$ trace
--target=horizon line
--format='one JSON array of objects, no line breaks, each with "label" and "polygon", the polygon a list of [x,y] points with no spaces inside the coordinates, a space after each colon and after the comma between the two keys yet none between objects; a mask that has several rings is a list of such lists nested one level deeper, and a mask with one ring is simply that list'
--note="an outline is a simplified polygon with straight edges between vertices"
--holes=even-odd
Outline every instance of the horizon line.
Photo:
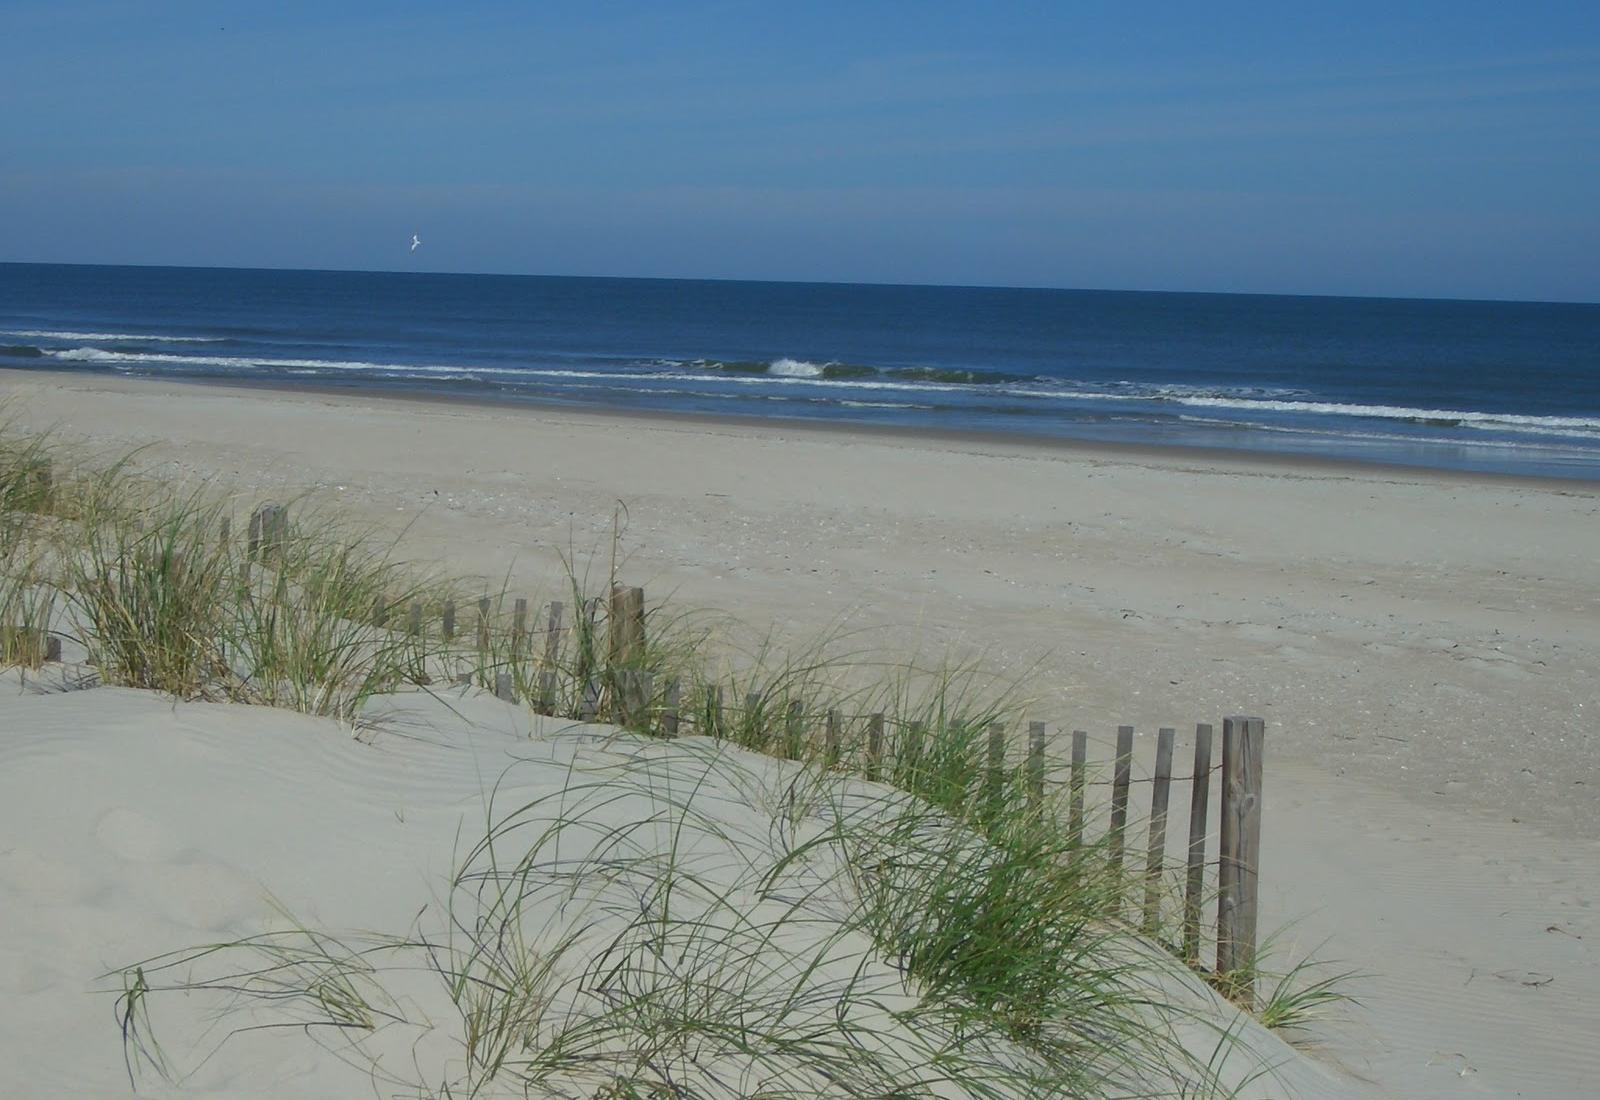
[{"label": "horizon line", "polygon": [[415,276],[479,278],[578,279],[626,281],[723,283],[758,283],[782,285],[967,290],[1043,291],[1048,292],[1336,299],[1359,301],[1394,301],[1583,306],[1600,306],[1600,300],[1374,294],[1301,293],[1280,291],[1228,291],[1138,287],[1077,287],[996,283],[925,283],[880,281],[753,278],[722,276],[608,275],[583,275],[531,272],[478,272],[326,267],[150,263],[101,263],[72,261],[0,260],[0,266],[88,267],[185,270],[278,272],[290,273]]}]

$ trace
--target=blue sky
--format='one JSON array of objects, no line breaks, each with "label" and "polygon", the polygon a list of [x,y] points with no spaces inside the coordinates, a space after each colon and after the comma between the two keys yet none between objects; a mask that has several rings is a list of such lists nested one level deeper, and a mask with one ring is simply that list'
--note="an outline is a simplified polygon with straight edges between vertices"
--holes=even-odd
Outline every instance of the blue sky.
[{"label": "blue sky", "polygon": [[1457,3],[1272,5],[829,3],[86,3],[7,0],[0,10],[0,260],[31,260],[1600,300],[1600,4]]}]

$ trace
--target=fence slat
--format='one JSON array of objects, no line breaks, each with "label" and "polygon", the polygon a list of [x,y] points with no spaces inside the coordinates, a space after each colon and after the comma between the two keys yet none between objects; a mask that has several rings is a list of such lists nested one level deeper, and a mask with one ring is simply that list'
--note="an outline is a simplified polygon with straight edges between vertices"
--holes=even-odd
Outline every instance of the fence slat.
[{"label": "fence slat", "polygon": [[1082,845],[1084,831],[1084,805],[1087,764],[1087,731],[1074,730],[1072,734],[1069,817],[1069,841],[1074,848]]},{"label": "fence slat", "polygon": [[619,585],[612,585],[608,638],[612,666],[632,665],[643,658],[645,640],[644,623],[644,592],[642,588]]},{"label": "fence slat", "polygon": [[865,778],[875,782],[879,777],[882,765],[885,718],[884,711],[873,713],[868,719],[867,759],[865,770]]},{"label": "fence slat", "polygon": [[1122,866],[1131,770],[1131,761],[1134,726],[1119,726],[1117,734],[1109,838],[1110,863],[1114,870],[1120,870]]},{"label": "fence slat", "polygon": [[676,738],[679,731],[681,696],[681,680],[675,677],[667,683],[664,691],[661,718],[661,730],[664,737]]},{"label": "fence slat", "polygon": [[544,657],[544,662],[547,667],[552,667],[557,663],[564,612],[564,604],[560,601],[552,601],[550,605]]},{"label": "fence slat", "polygon": [[1160,728],[1158,732],[1157,753],[1152,786],[1152,797],[1146,870],[1146,893],[1144,909],[1144,930],[1152,935],[1157,931],[1159,919],[1160,882],[1163,869],[1175,734],[1173,728]]},{"label": "fence slat", "polygon": [[520,654],[527,636],[528,616],[528,599],[519,597],[514,602],[514,609],[512,651],[513,655]]},{"label": "fence slat", "polygon": [[412,601],[409,608],[407,631],[411,637],[420,637],[422,633],[423,604],[419,601]]},{"label": "fence slat", "polygon": [[494,693],[497,698],[509,702],[515,702],[515,695],[512,676],[509,672],[496,672],[494,683]]},{"label": "fence slat", "polygon": [[825,764],[830,768],[837,766],[842,752],[842,712],[837,708],[830,708],[826,713],[825,742]]},{"label": "fence slat", "polygon": [[1030,805],[1037,809],[1042,806],[1044,789],[1045,765],[1046,725],[1041,721],[1030,721],[1029,726],[1028,777],[1028,796]]},{"label": "fence slat", "polygon": [[[578,677],[582,685],[582,693],[579,703],[578,716],[581,721],[592,721],[598,714],[603,685],[599,671],[594,666],[593,641],[595,637],[595,626],[601,602],[599,596],[584,601],[581,610],[584,620],[583,626],[578,626],[580,641],[580,650],[577,661]],[[587,646],[581,640],[587,638]]]},{"label": "fence slat", "polygon": [[621,669],[617,681],[619,724],[625,728],[649,732],[649,703],[653,693],[653,677],[647,671],[640,669]]},{"label": "fence slat", "polygon": [[561,632],[563,627],[564,605],[561,601],[552,601],[549,610],[544,656],[538,680],[538,697],[535,708],[543,715],[554,715],[557,707],[558,665]]},{"label": "fence slat", "polygon": [[[1256,948],[1258,884],[1260,847],[1263,723],[1262,718],[1235,716],[1223,719],[1220,881],[1218,913],[1218,973],[1236,974],[1251,966]],[[1247,1004],[1253,1000],[1253,989],[1245,988],[1234,991]]]},{"label": "fence slat", "polygon": [[796,760],[802,759],[804,736],[804,716],[803,703],[798,699],[791,699],[787,706],[785,716],[784,739],[785,756],[789,759]]},{"label": "fence slat", "polygon": [[1205,844],[1208,817],[1213,728],[1210,724],[1200,723],[1196,728],[1189,828],[1189,840],[1183,923],[1183,955],[1191,966],[1198,966],[1200,957],[1200,925],[1204,886]]},{"label": "fence slat", "polygon": [[987,809],[991,820],[997,820],[1002,813],[1004,798],[1005,735],[1002,724],[998,721],[988,724],[988,765],[987,770],[988,802]]},{"label": "fence slat", "polygon": [[447,642],[454,638],[456,630],[456,602],[452,599],[445,602],[443,611],[442,628],[443,637]]},{"label": "fence slat", "polygon": [[247,543],[247,555],[250,560],[263,562],[280,555],[288,534],[287,508],[279,504],[268,502],[257,507],[252,513],[249,523]]}]

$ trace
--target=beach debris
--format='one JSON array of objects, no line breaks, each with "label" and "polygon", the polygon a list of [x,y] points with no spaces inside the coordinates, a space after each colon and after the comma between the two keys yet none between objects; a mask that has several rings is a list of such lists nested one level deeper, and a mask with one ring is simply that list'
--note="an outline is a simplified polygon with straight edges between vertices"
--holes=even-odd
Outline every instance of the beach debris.
[{"label": "beach debris", "polygon": [[1494,973],[1494,976],[1504,981],[1513,982],[1529,988],[1539,988],[1553,983],[1554,976],[1540,972],[1530,971],[1505,970]]}]

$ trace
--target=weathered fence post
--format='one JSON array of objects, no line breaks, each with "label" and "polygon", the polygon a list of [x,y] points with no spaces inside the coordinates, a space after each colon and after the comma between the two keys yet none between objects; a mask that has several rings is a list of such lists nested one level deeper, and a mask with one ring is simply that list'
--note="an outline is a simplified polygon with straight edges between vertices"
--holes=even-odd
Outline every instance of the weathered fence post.
[{"label": "weathered fence post", "polygon": [[661,733],[668,738],[675,738],[679,731],[681,696],[681,680],[675,677],[667,683],[664,691],[661,718]]},{"label": "weathered fence post", "polygon": [[1027,760],[1028,788],[1028,803],[1036,810],[1042,806],[1044,789],[1045,767],[1046,725],[1041,721],[1030,721],[1029,726],[1029,747]]},{"label": "weathered fence post", "polygon": [[250,560],[263,561],[280,555],[287,538],[288,524],[286,507],[269,502],[258,506],[251,515],[247,544],[247,555]]},{"label": "weathered fence post", "polygon": [[864,777],[870,781],[876,781],[879,777],[882,763],[885,722],[884,712],[880,711],[870,715],[868,723],[867,756]]},{"label": "weathered fence post", "polygon": [[1074,847],[1081,847],[1084,829],[1086,773],[1087,769],[1087,731],[1075,729],[1072,734],[1069,815],[1069,842]]},{"label": "weathered fence post", "polygon": [[581,692],[578,717],[584,721],[593,720],[598,714],[603,685],[603,670],[596,667],[597,655],[594,650],[595,626],[601,604],[599,596],[584,601],[582,609],[583,625],[575,628],[579,631],[580,643],[577,666]]},{"label": "weathered fence post", "polygon": [[515,694],[512,675],[508,672],[503,671],[495,673],[494,688],[494,693],[497,698],[509,702],[515,702]]},{"label": "weathered fence post", "polygon": [[1134,726],[1118,726],[1113,782],[1109,839],[1110,863],[1114,870],[1120,871],[1122,866],[1131,770],[1131,761]]},{"label": "weathered fence post", "polygon": [[520,654],[527,638],[528,616],[528,602],[526,598],[517,598],[514,602],[512,652],[514,656]]},{"label": "weathered fence post", "polygon": [[1152,786],[1152,800],[1146,870],[1146,892],[1144,908],[1144,931],[1152,935],[1157,931],[1159,920],[1160,881],[1163,868],[1175,733],[1173,728],[1160,728],[1158,732],[1157,753]]},{"label": "weathered fence post", "polygon": [[443,608],[442,635],[445,641],[453,640],[456,630],[456,602],[452,599],[446,601]]},{"label": "weathered fence post", "polygon": [[564,606],[561,601],[552,601],[550,605],[543,665],[539,677],[537,708],[541,714],[554,715],[556,707],[557,670]]},{"label": "weathered fence post", "polygon": [[1253,965],[1256,947],[1262,789],[1263,720],[1255,717],[1232,716],[1224,719],[1222,759],[1222,787],[1219,880],[1217,973],[1235,976],[1251,984],[1235,992],[1248,1005],[1253,999],[1253,974],[1246,973]]},{"label": "weathered fence post", "polygon": [[804,710],[802,701],[798,699],[791,699],[786,708],[784,734],[784,750],[786,758],[793,760],[801,759],[804,746]]},{"label": "weathered fence post", "polygon": [[644,621],[644,593],[642,588],[612,585],[608,633],[611,664],[615,666],[634,664],[643,657],[645,640]]},{"label": "weathered fence post", "polygon": [[410,606],[407,633],[413,637],[420,637],[422,633],[423,605],[420,601],[412,601]]},{"label": "weathered fence post", "polygon": [[1185,960],[1192,966],[1198,966],[1200,957],[1200,925],[1204,886],[1205,844],[1207,830],[1213,727],[1209,724],[1200,723],[1196,729],[1189,826],[1189,840],[1183,923],[1183,952]]},{"label": "weathered fence post", "polygon": [[757,745],[761,743],[761,726],[764,720],[764,701],[761,692],[757,690],[746,693],[738,727],[740,742],[750,745]]},{"label": "weathered fence post", "polygon": [[1005,735],[1002,723],[995,721],[988,725],[987,794],[987,811],[991,821],[997,820],[1002,813],[1004,800]]},{"label": "weathered fence post", "polygon": [[618,669],[615,686],[617,693],[617,707],[619,722],[625,728],[649,732],[649,703],[653,694],[653,677],[645,670],[634,668]]}]

